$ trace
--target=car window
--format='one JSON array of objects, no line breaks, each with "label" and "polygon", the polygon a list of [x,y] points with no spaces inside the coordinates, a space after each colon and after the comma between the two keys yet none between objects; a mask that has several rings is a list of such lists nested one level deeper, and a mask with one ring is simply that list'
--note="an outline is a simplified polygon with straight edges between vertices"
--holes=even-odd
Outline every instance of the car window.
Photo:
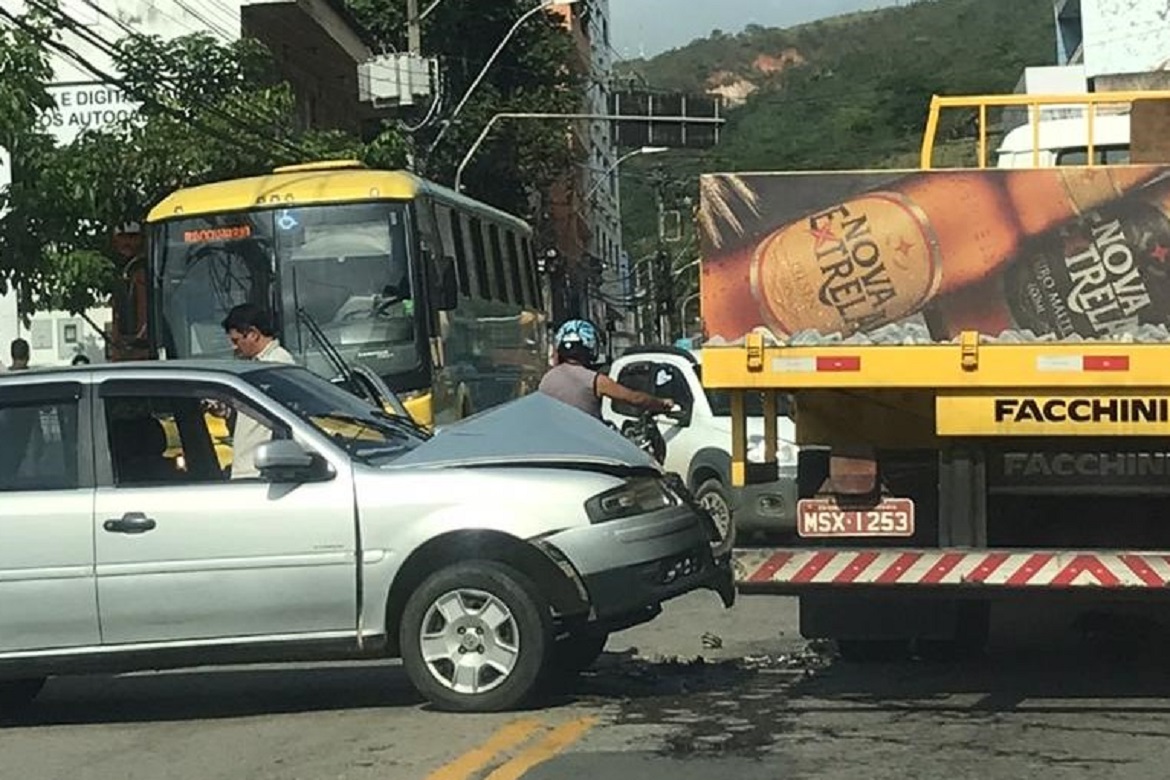
[{"label": "car window", "polygon": [[640,361],[627,364],[620,371],[616,379],[619,384],[636,391],[647,393],[652,393],[652,383],[653,363],[648,361]]},{"label": "car window", "polygon": [[47,404],[32,402],[0,404],[0,491],[8,492],[19,491],[69,490],[79,488],[78,404],[74,401],[64,401]]},{"label": "car window", "polygon": [[657,397],[671,399],[684,408],[690,408],[693,403],[693,395],[691,391],[687,376],[677,366],[667,363],[661,363],[654,366],[652,378],[652,388],[650,392]]},{"label": "car window", "polygon": [[181,485],[259,479],[253,462],[255,448],[275,437],[273,425],[240,401],[224,393],[112,396],[105,397],[106,426],[115,486]]},{"label": "car window", "polygon": [[[685,408],[692,407],[694,398],[686,375],[676,365],[646,360],[629,363],[619,371],[616,381],[626,387],[661,398],[668,398]],[[614,413],[624,416],[635,416],[640,412],[637,408],[621,402],[614,402],[612,406]]]}]

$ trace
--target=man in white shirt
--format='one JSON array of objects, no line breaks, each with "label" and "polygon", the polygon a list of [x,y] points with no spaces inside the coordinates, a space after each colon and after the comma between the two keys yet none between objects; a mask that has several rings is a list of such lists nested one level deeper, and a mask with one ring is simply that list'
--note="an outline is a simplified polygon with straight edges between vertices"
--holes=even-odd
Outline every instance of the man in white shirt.
[{"label": "man in white shirt", "polygon": [[[295,365],[294,357],[280,345],[269,315],[264,309],[254,304],[247,303],[233,307],[223,321],[222,325],[237,356],[242,359]],[[246,479],[258,477],[259,473],[254,464],[255,449],[261,444],[270,440],[272,436],[272,430],[238,409],[237,418],[232,440],[233,460],[231,471],[232,480]]]},{"label": "man in white shirt", "polygon": [[230,310],[222,325],[238,358],[269,362],[295,364],[293,356],[281,346],[275,334],[270,315],[260,307],[254,304],[246,303],[237,306]]}]

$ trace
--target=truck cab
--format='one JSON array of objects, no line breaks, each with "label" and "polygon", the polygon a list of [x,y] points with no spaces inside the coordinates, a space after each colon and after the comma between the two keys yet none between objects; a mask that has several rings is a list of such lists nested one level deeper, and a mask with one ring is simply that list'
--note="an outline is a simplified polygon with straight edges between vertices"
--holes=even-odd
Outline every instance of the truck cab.
[{"label": "truck cab", "polygon": [[[609,375],[617,382],[631,388],[673,400],[684,410],[680,420],[663,417],[656,420],[667,444],[664,468],[681,476],[699,501],[711,512],[728,545],[738,536],[790,536],[795,530],[797,489],[798,449],[795,443],[795,427],[786,403],[781,402],[775,472],[758,476],[760,481],[741,487],[733,487],[731,476],[731,393],[703,388],[701,359],[698,353],[672,346],[642,346],[631,348],[611,364]],[[765,469],[765,438],[762,394],[748,394],[746,402],[749,469]],[[635,419],[627,409],[616,409],[609,398],[603,399],[603,417],[620,430]]]},{"label": "truck cab", "polygon": [[[1130,162],[1130,117],[1128,113],[1096,116],[1094,120],[1091,140],[1087,121],[1083,118],[1042,119],[1037,127],[1030,123],[1012,129],[1004,137],[997,150],[996,167],[1013,169],[1056,166],[1109,165],[1124,165]],[[1089,159],[1089,145],[1093,146],[1093,160]]]}]

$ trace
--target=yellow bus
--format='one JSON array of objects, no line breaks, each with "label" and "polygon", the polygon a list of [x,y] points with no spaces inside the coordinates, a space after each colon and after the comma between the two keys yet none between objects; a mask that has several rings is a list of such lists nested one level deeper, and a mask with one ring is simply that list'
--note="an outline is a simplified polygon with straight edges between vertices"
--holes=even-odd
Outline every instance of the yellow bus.
[{"label": "yellow bus", "polygon": [[519,219],[406,172],[369,169],[355,161],[328,161],[278,168],[268,175],[224,181],[178,190],[159,203],[147,216],[150,277],[148,328],[159,357],[177,359],[229,356],[231,351],[220,324],[231,307],[249,301],[270,309],[281,341],[303,365],[330,379],[337,373],[318,334],[349,363],[366,365],[400,396],[416,421],[427,427],[449,423],[534,389],[548,363],[546,297],[534,258],[531,227]]}]

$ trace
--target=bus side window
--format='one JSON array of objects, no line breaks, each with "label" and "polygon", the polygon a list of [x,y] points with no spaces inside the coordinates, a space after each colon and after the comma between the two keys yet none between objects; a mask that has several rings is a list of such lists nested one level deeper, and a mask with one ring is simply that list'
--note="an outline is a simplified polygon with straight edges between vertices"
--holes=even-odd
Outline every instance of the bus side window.
[{"label": "bus side window", "polygon": [[488,269],[482,222],[477,218],[471,216],[468,220],[468,233],[476,277],[478,297],[488,301],[491,297],[488,275]]},{"label": "bus side window", "polygon": [[508,286],[508,279],[505,267],[505,259],[501,244],[499,227],[495,224],[489,224],[489,239],[492,257],[492,265],[494,273],[496,300],[505,303],[509,303]]},{"label": "bus side window", "polygon": [[512,231],[508,229],[505,233],[505,238],[509,275],[512,287],[513,299],[522,308],[527,300],[522,281],[521,263],[517,245],[517,235]]},{"label": "bus side window", "polygon": [[543,304],[540,281],[533,255],[531,239],[526,236],[522,241],[522,252],[527,276],[529,281],[531,293],[531,302],[535,309],[540,310],[543,308]]},{"label": "bus side window", "polygon": [[441,205],[436,205],[436,214],[444,256],[451,257],[455,260],[460,292],[464,297],[470,296],[470,285],[468,276],[467,259],[460,222],[456,213],[448,207]]},{"label": "bus side window", "polygon": [[528,302],[528,295],[526,295],[523,270],[519,257],[518,240],[515,233],[505,229],[504,240],[508,247],[508,274],[511,278],[512,288],[512,301],[523,308],[524,304]]}]

